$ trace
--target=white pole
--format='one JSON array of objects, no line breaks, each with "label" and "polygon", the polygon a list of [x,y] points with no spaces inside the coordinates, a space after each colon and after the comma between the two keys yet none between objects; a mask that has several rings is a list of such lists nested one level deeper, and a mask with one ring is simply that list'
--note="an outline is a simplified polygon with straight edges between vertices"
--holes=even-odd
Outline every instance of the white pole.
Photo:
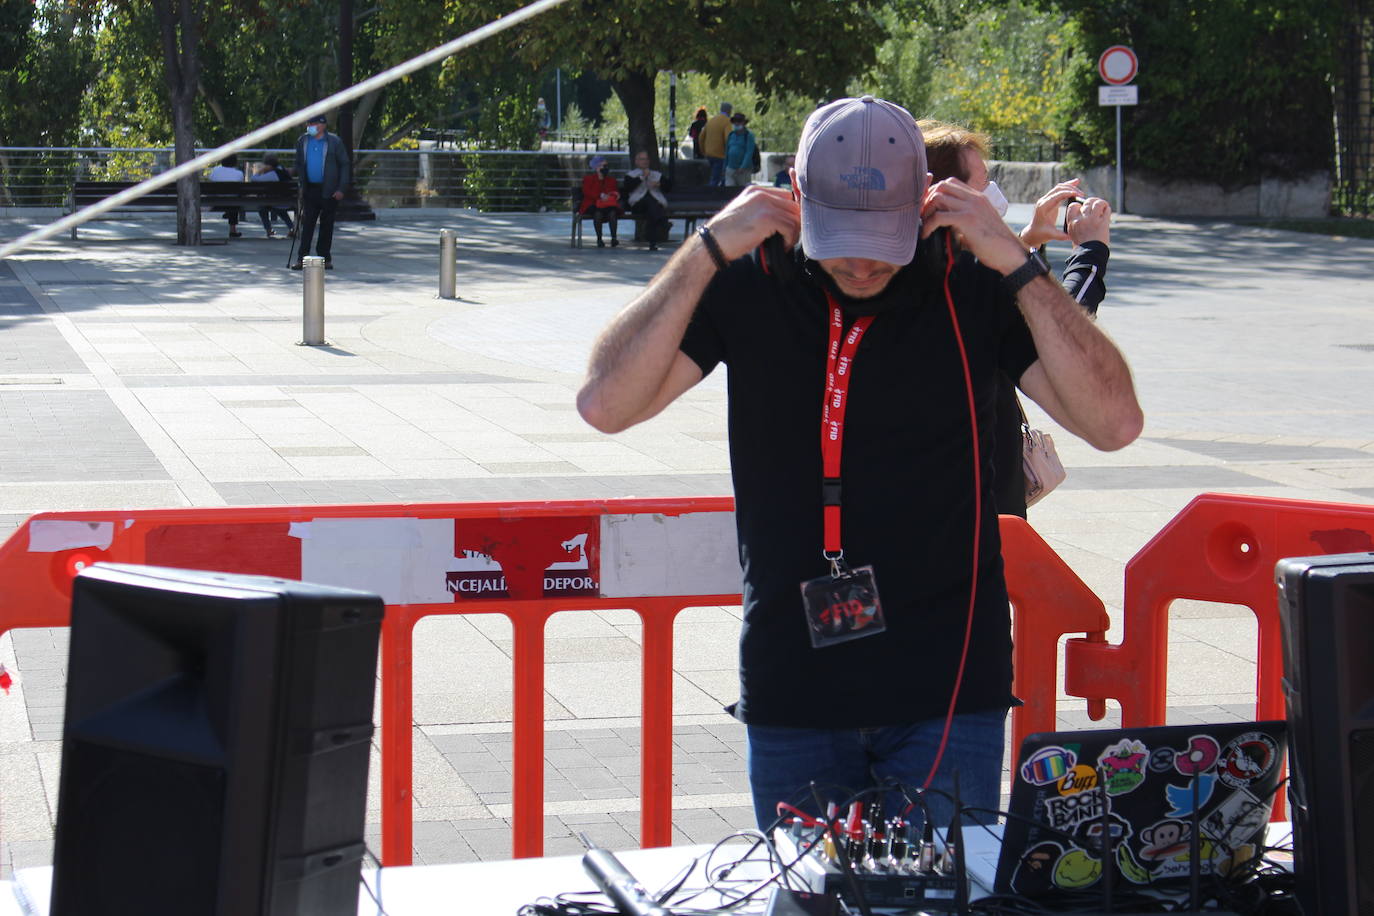
[{"label": "white pole", "polygon": [[1116,116],[1116,171],[1115,206],[1118,213],[1124,213],[1123,184],[1122,137],[1122,105],[1115,106]]},{"label": "white pole", "polygon": [[561,138],[561,115],[562,111],[561,96],[561,68],[556,68],[556,104],[555,129]]}]

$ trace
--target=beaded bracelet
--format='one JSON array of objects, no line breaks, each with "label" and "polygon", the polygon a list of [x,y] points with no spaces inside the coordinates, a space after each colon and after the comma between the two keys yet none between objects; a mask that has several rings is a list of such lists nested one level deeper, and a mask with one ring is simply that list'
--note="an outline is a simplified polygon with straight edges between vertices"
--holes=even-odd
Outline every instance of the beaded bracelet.
[{"label": "beaded bracelet", "polygon": [[718,269],[723,269],[727,267],[728,263],[718,243],[706,225],[701,225],[696,231],[710,254]]}]

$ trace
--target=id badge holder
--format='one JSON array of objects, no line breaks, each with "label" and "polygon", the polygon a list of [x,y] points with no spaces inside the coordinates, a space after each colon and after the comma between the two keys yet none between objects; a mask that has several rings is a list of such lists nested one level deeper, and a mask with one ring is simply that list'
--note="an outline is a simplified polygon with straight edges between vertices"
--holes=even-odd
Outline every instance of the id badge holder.
[{"label": "id badge holder", "polygon": [[841,560],[832,560],[832,574],[805,581],[800,584],[804,611],[813,648],[821,648],[882,633],[886,628],[872,565],[849,569]]}]

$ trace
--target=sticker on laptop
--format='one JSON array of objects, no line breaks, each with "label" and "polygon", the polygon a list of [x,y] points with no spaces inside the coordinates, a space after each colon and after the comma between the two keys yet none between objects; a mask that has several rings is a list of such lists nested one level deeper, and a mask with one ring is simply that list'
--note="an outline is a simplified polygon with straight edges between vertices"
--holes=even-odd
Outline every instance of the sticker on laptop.
[{"label": "sticker on laptop", "polygon": [[1028,849],[1018,862],[1010,884],[1016,892],[1030,896],[1044,893],[1054,887],[1054,876],[1056,864],[1065,851],[1060,844],[1046,841],[1038,844]]},{"label": "sticker on laptop", "polygon": [[1059,794],[1064,797],[1097,788],[1099,781],[1098,771],[1094,768],[1085,764],[1078,764],[1061,778],[1058,785]]},{"label": "sticker on laptop", "polygon": [[1182,775],[1189,776],[1209,771],[1217,762],[1220,752],[1218,742],[1209,735],[1195,735],[1189,739],[1187,750],[1175,752],[1173,764],[1176,771]]},{"label": "sticker on laptop", "polygon": [[1061,831],[1071,831],[1078,825],[1086,821],[1100,819],[1103,812],[1103,798],[1100,792],[1081,791],[1058,797],[1049,797],[1044,800],[1044,820],[1053,829]]},{"label": "sticker on laptop", "polygon": [[1218,764],[1218,775],[1225,785],[1237,789],[1249,786],[1252,782],[1265,776],[1275,764],[1278,756],[1277,744],[1270,736],[1262,732],[1248,732],[1237,737],[1227,744]]},{"label": "sticker on laptop", "polygon": [[[1210,800],[1218,779],[1216,773],[1199,773],[1185,785],[1169,784],[1165,785],[1165,793],[1170,809],[1167,813],[1169,817],[1190,817],[1195,808],[1200,811]],[[1196,806],[1194,802],[1194,793],[1196,789]]]},{"label": "sticker on laptop", "polygon": [[1134,739],[1125,739],[1106,748],[1098,759],[1098,764],[1105,773],[1107,793],[1112,796],[1123,795],[1138,787],[1145,779],[1145,769],[1149,752],[1143,743]]},{"label": "sticker on laptop", "polygon": [[1059,781],[1075,766],[1077,759],[1076,753],[1068,748],[1057,746],[1047,746],[1036,751],[1021,767],[1021,775],[1023,780],[1033,785],[1042,786]]},{"label": "sticker on laptop", "polygon": [[1214,839],[1223,846],[1232,846],[1249,840],[1265,826],[1270,812],[1270,806],[1251,793],[1242,789],[1234,792],[1224,800],[1200,822],[1200,831],[1205,835]]}]

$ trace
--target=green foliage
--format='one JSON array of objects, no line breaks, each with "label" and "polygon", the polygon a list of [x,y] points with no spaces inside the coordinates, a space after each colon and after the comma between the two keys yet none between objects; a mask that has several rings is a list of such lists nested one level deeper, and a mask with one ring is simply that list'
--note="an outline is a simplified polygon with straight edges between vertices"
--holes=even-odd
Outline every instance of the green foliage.
[{"label": "green foliage", "polygon": [[[473,50],[464,65],[481,71],[509,61],[535,73],[556,65],[593,71],[611,82],[625,107],[633,142],[653,146],[655,116],[654,77],[662,70],[697,71],[712,79],[749,85],[760,98],[773,99],[790,92],[819,97],[832,97],[870,64],[885,32],[875,13],[880,0],[828,0],[803,4],[790,0],[741,0],[720,4],[691,0],[574,0]],[[458,34],[516,8],[513,0],[424,0],[442,7],[442,32]],[[417,17],[412,21],[413,45],[429,46],[437,20]]]},{"label": "green foliage", "polygon": [[88,18],[73,4],[59,0],[0,0],[0,146],[67,146],[75,142],[79,120],[79,99],[92,74],[92,29]]},{"label": "green foliage", "polygon": [[[709,114],[716,114],[722,101],[730,101],[734,110],[749,116],[748,126],[766,151],[794,150],[805,119],[822,99],[803,94],[778,92],[771,97],[759,92],[752,84],[725,80],[714,82],[704,74],[688,73],[677,76],[677,140],[684,143],[695,109],[705,107]],[[628,129],[628,117],[618,97],[611,96],[602,108],[600,122],[602,129],[613,135],[623,135]],[[655,132],[662,137],[667,138],[669,123],[669,79],[661,74],[655,83]]]},{"label": "green foliage", "polygon": [[1114,111],[1096,105],[1096,61],[1103,50],[1116,43],[1131,46],[1140,60],[1140,105],[1123,109],[1126,166],[1155,174],[1238,185],[1255,181],[1261,174],[1289,175],[1329,168],[1333,143],[1329,78],[1333,65],[1331,50],[1338,5],[1324,0],[1118,0],[1107,6],[1093,0],[1053,0],[1072,15],[1075,25],[1066,36],[1067,82],[1056,100],[1056,131],[1064,136],[1076,163],[1097,165],[1111,160],[1115,134]]},{"label": "green foliage", "polygon": [[1053,135],[1051,102],[1063,81],[1063,47],[1066,29],[1062,16],[1017,0],[997,4],[960,4],[928,0],[919,7],[916,18],[904,17],[900,6],[884,13],[892,36],[878,51],[877,62],[864,81],[851,84],[851,92],[874,91],[908,108],[914,115],[958,122],[1005,140],[1024,140]]}]

